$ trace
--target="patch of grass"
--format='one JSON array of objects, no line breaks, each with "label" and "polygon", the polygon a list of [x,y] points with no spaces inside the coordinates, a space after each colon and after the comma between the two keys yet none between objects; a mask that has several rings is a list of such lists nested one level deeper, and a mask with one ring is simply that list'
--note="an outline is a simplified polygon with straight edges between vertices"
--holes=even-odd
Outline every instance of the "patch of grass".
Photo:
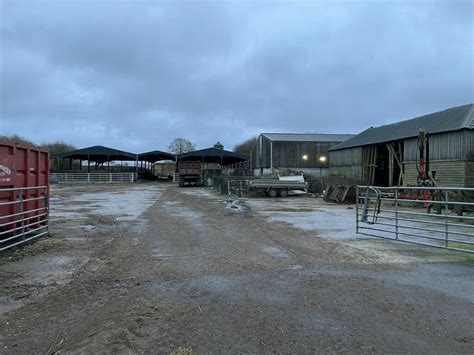
[{"label": "patch of grass", "polygon": [[170,354],[171,355],[193,355],[196,353],[189,347],[185,347],[181,346],[173,350]]},{"label": "patch of grass", "polygon": [[448,241],[448,247],[451,248],[461,249],[465,250],[474,251],[474,245],[467,244],[463,243],[457,242]]}]

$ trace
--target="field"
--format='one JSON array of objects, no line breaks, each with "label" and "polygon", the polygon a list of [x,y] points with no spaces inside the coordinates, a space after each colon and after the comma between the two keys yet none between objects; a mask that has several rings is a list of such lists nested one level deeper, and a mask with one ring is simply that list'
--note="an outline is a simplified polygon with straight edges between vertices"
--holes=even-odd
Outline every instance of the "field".
[{"label": "field", "polygon": [[309,353],[313,352],[334,353],[473,353],[474,347],[474,257],[467,254],[356,236],[353,207],[330,204],[305,196],[271,199],[259,197],[230,200],[203,188],[180,188],[167,182],[111,185],[57,185],[52,190],[50,236],[0,256],[0,353],[162,353]]}]

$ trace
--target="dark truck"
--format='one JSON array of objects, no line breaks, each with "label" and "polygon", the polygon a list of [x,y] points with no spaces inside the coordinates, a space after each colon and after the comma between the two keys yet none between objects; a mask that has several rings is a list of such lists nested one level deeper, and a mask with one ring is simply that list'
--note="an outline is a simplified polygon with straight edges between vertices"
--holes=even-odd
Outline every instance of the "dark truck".
[{"label": "dark truck", "polygon": [[202,169],[201,162],[197,161],[180,161],[178,163],[179,185],[181,188],[187,184],[189,186],[199,186],[202,184],[201,179],[202,173]]}]

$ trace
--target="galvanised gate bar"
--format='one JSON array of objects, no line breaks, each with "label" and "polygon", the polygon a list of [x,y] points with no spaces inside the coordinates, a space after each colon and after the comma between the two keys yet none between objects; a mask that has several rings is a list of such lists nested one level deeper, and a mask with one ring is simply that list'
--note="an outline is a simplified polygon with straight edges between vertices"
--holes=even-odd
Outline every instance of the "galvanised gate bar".
[{"label": "galvanised gate bar", "polygon": [[474,188],[422,187],[391,187],[357,186],[356,215],[356,230],[358,234],[453,250],[474,253]]},{"label": "galvanised gate bar", "polygon": [[13,247],[31,240],[49,234],[48,226],[49,216],[48,191],[48,186],[38,186],[36,187],[8,188],[0,188],[0,194],[5,195],[10,195],[10,200],[0,199],[0,210],[4,212],[0,216],[0,251]]},{"label": "galvanised gate bar", "polygon": [[12,142],[7,140],[0,140],[0,251],[4,250],[23,243],[29,240],[48,234],[48,217],[49,207],[48,203],[49,189],[49,154],[47,150],[32,145]]}]

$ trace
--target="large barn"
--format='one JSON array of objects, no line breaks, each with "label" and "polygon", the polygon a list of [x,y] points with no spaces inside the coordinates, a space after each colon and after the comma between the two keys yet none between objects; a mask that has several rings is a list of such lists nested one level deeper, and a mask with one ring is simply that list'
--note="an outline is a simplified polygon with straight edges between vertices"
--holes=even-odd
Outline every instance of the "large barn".
[{"label": "large barn", "polygon": [[474,187],[474,104],[467,104],[392,124],[368,129],[331,149],[329,154],[330,160],[330,177],[338,177],[347,182],[381,186],[391,186],[416,184],[418,175],[417,164],[419,157],[419,141],[418,137],[420,129],[429,134],[430,149],[429,151],[430,171],[434,172],[435,180],[438,186]]},{"label": "large barn", "polygon": [[260,175],[271,173],[280,172],[284,170],[293,170],[300,171],[307,173],[327,175],[328,169],[328,150],[340,143],[354,136],[349,134],[308,134],[286,133],[262,133],[257,139],[251,153],[251,166],[255,175]]}]

